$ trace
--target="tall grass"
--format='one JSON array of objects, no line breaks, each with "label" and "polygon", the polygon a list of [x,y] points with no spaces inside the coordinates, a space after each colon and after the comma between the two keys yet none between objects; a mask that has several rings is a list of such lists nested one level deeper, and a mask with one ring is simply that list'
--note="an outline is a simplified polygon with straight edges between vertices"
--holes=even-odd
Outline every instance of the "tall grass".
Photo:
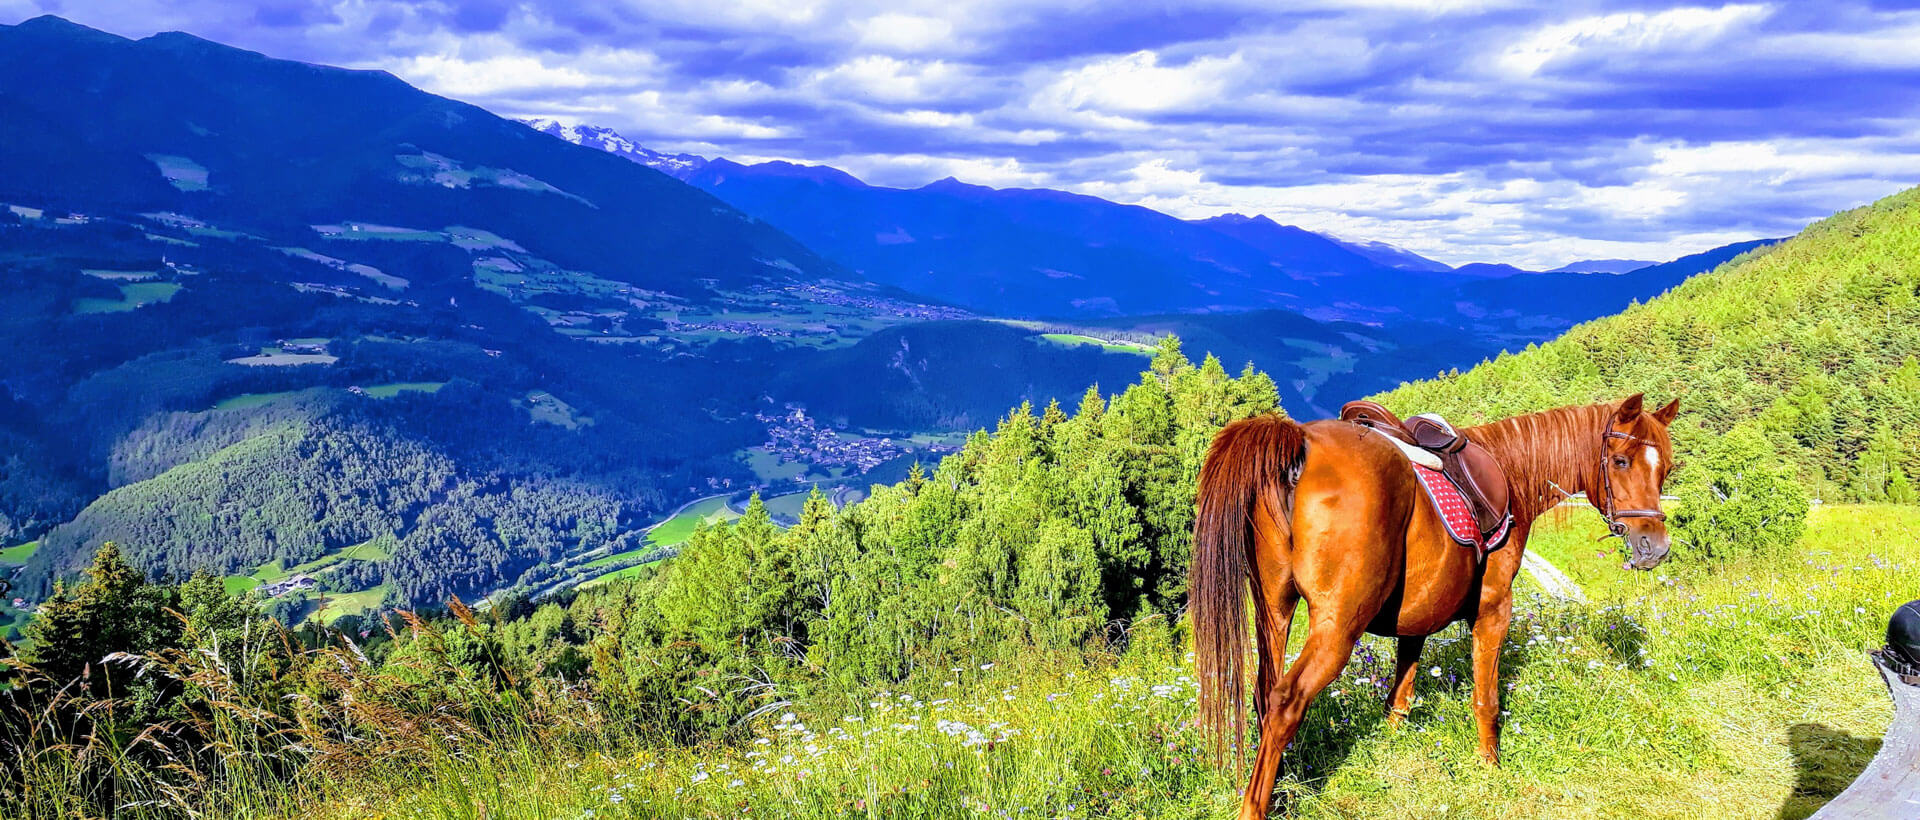
[{"label": "tall grass", "polygon": [[[251,635],[252,647],[118,660],[180,686],[185,710],[166,724],[130,735],[107,714],[76,722],[50,700],[30,737],[11,740],[21,776],[0,795],[0,814],[10,817],[203,817],[537,819],[692,817],[838,818],[1217,817],[1231,813],[1243,775],[1214,768],[1193,722],[1194,686],[1181,632],[1154,621],[1136,628],[1126,653],[1036,654],[931,674],[905,687],[812,701],[757,717],[727,741],[683,746],[647,733],[611,695],[590,688],[455,661],[448,646],[480,624],[458,607],[459,622],[442,630],[414,619],[403,625],[418,650],[376,667],[350,642],[264,651],[287,635]],[[1314,706],[1286,760],[1281,811],[1292,817],[1804,817],[1846,784],[1870,756],[1889,716],[1884,690],[1865,659],[1894,603],[1920,593],[1920,509],[1887,507],[1820,508],[1796,550],[1715,567],[1632,574],[1592,550],[1586,519],[1571,518],[1535,545],[1588,587],[1591,605],[1524,595],[1504,658],[1505,758],[1498,770],[1481,764],[1474,752],[1468,641],[1457,627],[1430,640],[1411,719],[1397,730],[1384,725],[1382,704],[1393,646],[1370,638]],[[241,658],[264,658],[252,669],[229,666]]]}]

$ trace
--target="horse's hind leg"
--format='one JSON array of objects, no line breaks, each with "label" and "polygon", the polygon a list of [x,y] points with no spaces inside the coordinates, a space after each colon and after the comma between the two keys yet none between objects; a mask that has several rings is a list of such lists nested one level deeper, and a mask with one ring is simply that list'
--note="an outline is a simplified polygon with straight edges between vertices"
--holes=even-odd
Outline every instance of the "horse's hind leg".
[{"label": "horse's hind leg", "polygon": [[1258,651],[1257,679],[1254,694],[1254,711],[1257,731],[1265,717],[1267,704],[1282,696],[1280,688],[1286,663],[1286,652],[1291,625],[1298,600],[1298,595],[1289,579],[1283,583],[1255,584],[1254,591],[1257,597],[1256,612],[1256,632]]},{"label": "horse's hind leg", "polygon": [[1315,696],[1334,680],[1347,663],[1368,618],[1347,617],[1345,613],[1333,613],[1329,618],[1312,610],[1310,602],[1311,629],[1300,654],[1273,696],[1267,698],[1259,723],[1260,735],[1252,776],[1242,801],[1240,820],[1262,820],[1269,811],[1283,753],[1296,734],[1306,710]]},{"label": "horse's hind leg", "polygon": [[1390,725],[1398,726],[1408,715],[1417,677],[1418,662],[1426,640],[1425,636],[1402,637],[1397,640],[1395,668],[1388,695],[1387,712]]},{"label": "horse's hind leg", "polygon": [[1284,520],[1265,513],[1255,514],[1255,538],[1250,570],[1251,587],[1255,598],[1258,666],[1253,705],[1257,731],[1266,713],[1266,705],[1279,695],[1291,626],[1299,598],[1294,582],[1289,556],[1290,534]]}]

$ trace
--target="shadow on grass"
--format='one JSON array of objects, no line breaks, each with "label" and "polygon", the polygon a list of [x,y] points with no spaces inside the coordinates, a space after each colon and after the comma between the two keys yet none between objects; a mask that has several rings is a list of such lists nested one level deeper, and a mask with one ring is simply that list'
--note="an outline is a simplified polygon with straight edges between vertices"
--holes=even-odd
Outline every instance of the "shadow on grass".
[{"label": "shadow on grass", "polygon": [[[1357,647],[1344,675],[1314,700],[1283,760],[1275,811],[1283,812],[1297,801],[1319,793],[1361,744],[1381,733],[1412,730],[1444,719],[1442,702],[1451,698],[1470,700],[1473,686],[1471,678],[1471,634],[1467,624],[1457,622],[1428,637],[1416,675],[1416,699],[1408,718],[1398,730],[1386,722],[1385,695],[1394,664],[1394,640],[1370,639]],[[1517,616],[1507,643],[1503,646],[1500,677],[1502,698],[1510,696],[1505,687],[1533,659],[1511,636],[1529,632],[1528,616]],[[1372,680],[1372,686],[1355,686],[1356,677]],[[1334,690],[1345,690],[1343,697],[1329,697]],[[1474,760],[1472,750],[1462,762]],[[1436,669],[1444,670],[1437,677],[1431,673]]]},{"label": "shadow on grass", "polygon": [[1817,811],[1846,789],[1871,762],[1882,746],[1880,739],[1857,737],[1818,723],[1800,723],[1792,726],[1787,733],[1796,771],[1796,781],[1793,792],[1781,807],[1777,816],[1781,820],[1802,820]]}]

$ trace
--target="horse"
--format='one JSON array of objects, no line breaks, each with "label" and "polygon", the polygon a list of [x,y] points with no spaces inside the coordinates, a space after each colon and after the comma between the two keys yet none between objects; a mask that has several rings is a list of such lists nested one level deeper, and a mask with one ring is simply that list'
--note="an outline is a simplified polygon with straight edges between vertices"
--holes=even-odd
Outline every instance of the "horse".
[{"label": "horse", "polygon": [[[1583,492],[1627,548],[1626,568],[1648,570],[1664,561],[1671,546],[1660,504],[1662,485],[1675,466],[1668,428],[1680,408],[1677,400],[1649,413],[1638,393],[1621,401],[1559,408],[1461,430],[1464,436],[1486,448],[1506,472],[1513,520],[1506,544],[1482,557],[1451,540],[1433,506],[1425,500],[1405,454],[1381,434],[1347,421],[1325,420],[1300,424],[1273,413],[1232,422],[1215,435],[1199,475],[1189,599],[1199,690],[1199,722],[1212,737],[1217,759],[1240,754],[1246,727],[1247,594],[1252,592],[1258,663],[1253,700],[1258,749],[1239,815],[1242,820],[1266,817],[1283,756],[1311,702],[1343,670],[1363,632],[1397,638],[1395,669],[1386,700],[1390,726],[1398,727],[1408,713],[1424,639],[1460,619],[1471,624],[1474,701],[1480,758],[1498,766],[1499,662],[1512,615],[1512,588],[1534,520],[1574,493]],[[1295,604],[1305,598],[1310,629],[1296,660],[1282,673]]]}]

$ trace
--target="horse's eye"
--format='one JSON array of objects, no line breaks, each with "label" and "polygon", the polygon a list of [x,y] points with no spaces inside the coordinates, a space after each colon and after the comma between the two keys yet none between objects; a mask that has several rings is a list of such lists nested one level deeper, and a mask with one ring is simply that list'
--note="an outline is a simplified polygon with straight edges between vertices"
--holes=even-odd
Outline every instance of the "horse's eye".
[{"label": "horse's eye", "polygon": [[1623,456],[1615,456],[1613,462],[1616,469],[1626,469],[1629,465],[1629,460]]}]

